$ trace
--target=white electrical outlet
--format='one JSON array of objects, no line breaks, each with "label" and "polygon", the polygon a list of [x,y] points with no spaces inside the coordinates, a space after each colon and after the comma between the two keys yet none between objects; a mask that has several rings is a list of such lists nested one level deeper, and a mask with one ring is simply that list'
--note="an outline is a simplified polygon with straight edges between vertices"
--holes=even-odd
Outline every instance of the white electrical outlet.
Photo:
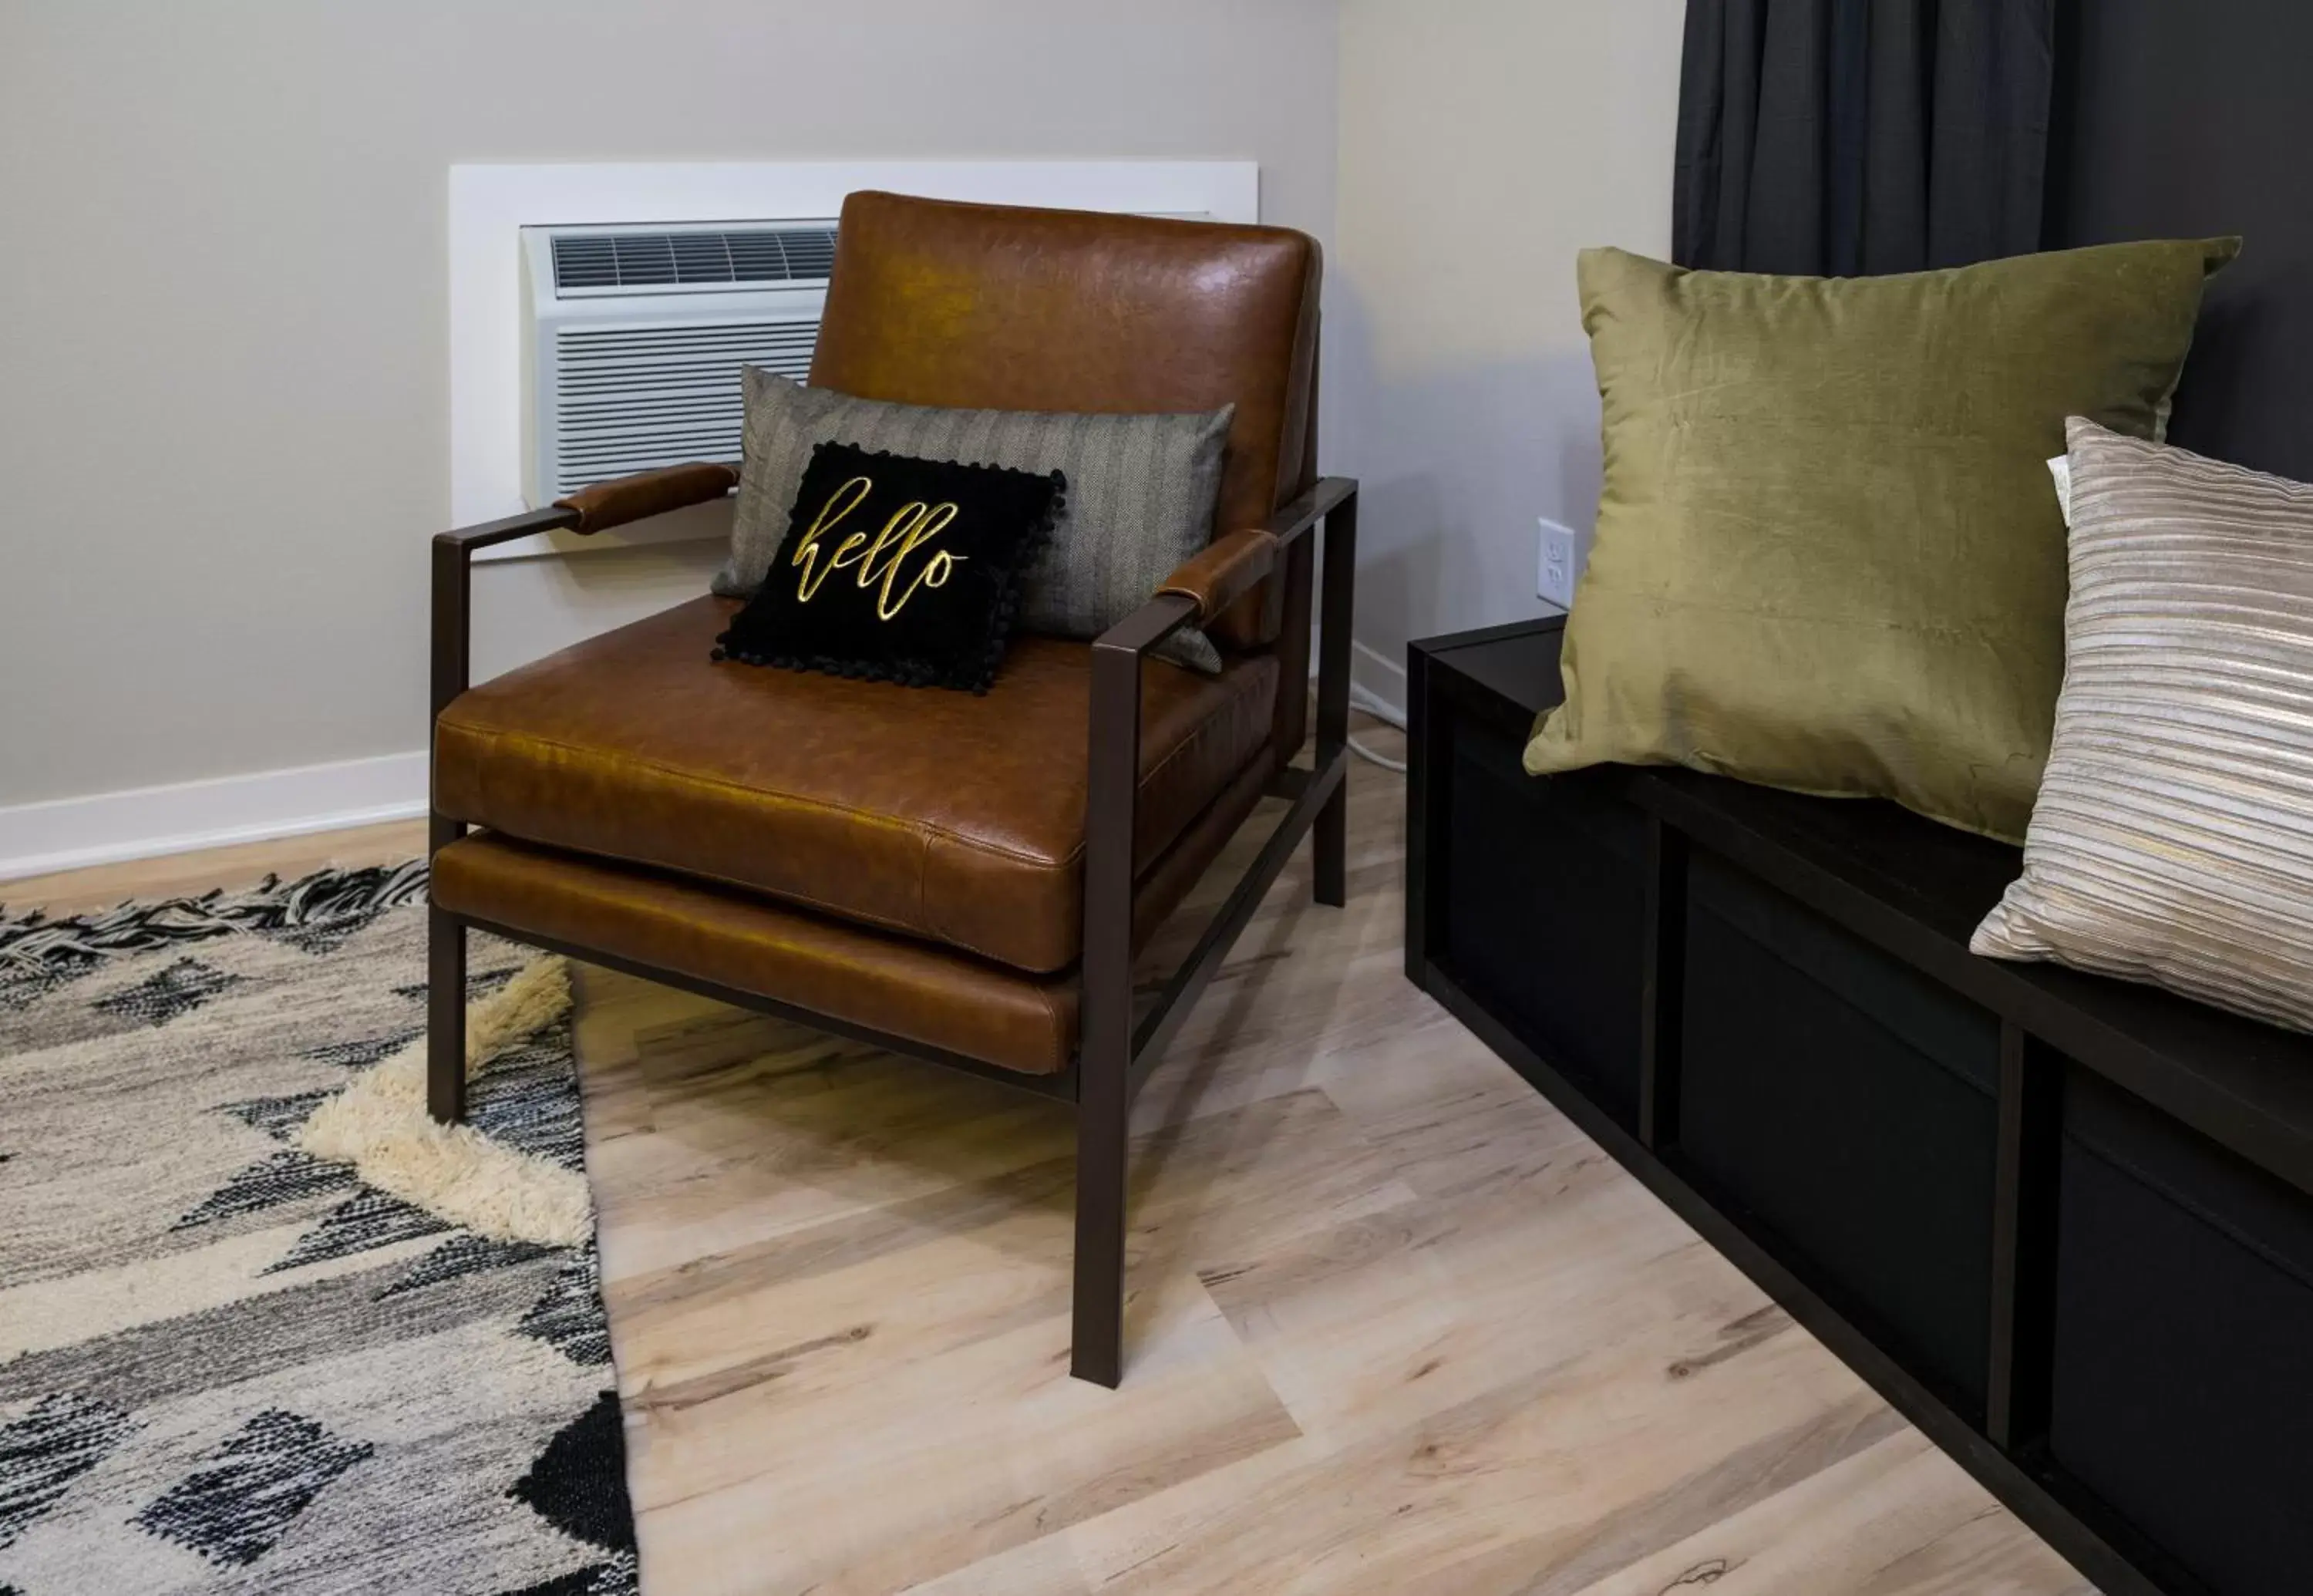
[{"label": "white electrical outlet", "polygon": [[1573,529],[1545,516],[1537,517],[1539,528],[1539,553],[1537,595],[1561,609],[1570,610],[1579,570],[1578,557],[1579,536]]}]

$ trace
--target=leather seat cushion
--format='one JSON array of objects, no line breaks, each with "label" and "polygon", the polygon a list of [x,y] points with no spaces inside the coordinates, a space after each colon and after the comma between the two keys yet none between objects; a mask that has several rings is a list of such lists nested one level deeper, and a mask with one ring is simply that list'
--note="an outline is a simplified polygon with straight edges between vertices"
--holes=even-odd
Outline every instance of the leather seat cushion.
[{"label": "leather seat cushion", "polygon": [[[916,1052],[954,1055],[1025,1073],[1051,1074],[1066,1069],[1078,1045],[1081,992],[1076,971],[1033,974],[917,940],[843,922],[763,896],[676,874],[554,850],[483,832],[453,842],[434,855],[430,891],[436,906],[486,925],[671,979],[687,977],[804,1010],[822,1022],[892,1037]],[[1140,878],[1134,899],[1134,946],[1139,948],[1191,890],[1261,798],[1269,772],[1258,764],[1247,768]]]},{"label": "leather seat cushion", "polygon": [[1078,994],[1075,975],[1036,976],[690,878],[551,851],[484,833],[452,843],[434,855],[430,894],[438,906],[505,929],[807,1009],[815,1015],[900,1037],[927,1051],[950,1053],[1030,1074],[1053,1074],[1067,1067],[1077,1042]]},{"label": "leather seat cushion", "polygon": [[[1073,963],[1079,948],[1088,730],[1089,646],[1047,638],[1017,638],[986,696],[710,661],[710,648],[738,604],[708,596],[595,638],[469,691],[443,711],[435,737],[435,806],[445,815],[531,842],[637,862],[769,893],[822,913],[937,941],[1032,972],[1057,971]],[[1145,868],[1266,750],[1279,672],[1267,655],[1233,660],[1214,678],[1156,660],[1143,668],[1141,775],[1135,868]]]}]

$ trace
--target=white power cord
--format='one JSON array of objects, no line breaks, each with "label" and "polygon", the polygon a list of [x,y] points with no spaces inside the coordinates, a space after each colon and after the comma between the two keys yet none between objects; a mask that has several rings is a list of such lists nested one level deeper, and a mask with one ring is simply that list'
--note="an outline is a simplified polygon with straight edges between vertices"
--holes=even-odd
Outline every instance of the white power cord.
[{"label": "white power cord", "polygon": [[[1351,683],[1350,697],[1352,705],[1384,723],[1402,731],[1406,728],[1403,714],[1379,699],[1361,684]],[[1350,750],[1373,765],[1403,774],[1408,768],[1405,763],[1382,755],[1364,745],[1354,735],[1346,740]]]},{"label": "white power cord", "polygon": [[[1403,713],[1379,698],[1362,684],[1352,680],[1350,688],[1350,705],[1402,732],[1407,729]],[[1360,758],[1380,768],[1402,774],[1407,772],[1407,763],[1379,754],[1351,736],[1347,738],[1347,747]],[[1316,683],[1313,669],[1310,689],[1314,694]],[[1313,633],[1313,659],[1315,655],[1315,638]]]}]

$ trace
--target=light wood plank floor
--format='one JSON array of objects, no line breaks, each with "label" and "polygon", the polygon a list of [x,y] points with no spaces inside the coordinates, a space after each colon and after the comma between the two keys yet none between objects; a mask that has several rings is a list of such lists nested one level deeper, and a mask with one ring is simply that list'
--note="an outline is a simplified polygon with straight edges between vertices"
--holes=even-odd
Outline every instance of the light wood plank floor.
[{"label": "light wood plank floor", "polygon": [[[579,1035],[611,1316],[629,1417],[646,1591],[666,1596],[919,1591],[943,1596],[1353,1592],[1517,1596],[2080,1596],[2084,1582],[1401,975],[1401,779],[1354,765],[1350,907],[1312,906],[1305,860],[1281,881],[1137,1107],[1127,1380],[1112,1394],[1066,1377],[1072,1151],[1066,1113],[1014,1092],[596,971],[584,974]],[[226,882],[315,858],[310,839],[200,875],[198,860],[149,866],[161,891]],[[117,866],[96,895],[155,891]],[[66,877],[40,885],[59,907],[86,897]],[[361,837],[340,858],[408,842]]]}]

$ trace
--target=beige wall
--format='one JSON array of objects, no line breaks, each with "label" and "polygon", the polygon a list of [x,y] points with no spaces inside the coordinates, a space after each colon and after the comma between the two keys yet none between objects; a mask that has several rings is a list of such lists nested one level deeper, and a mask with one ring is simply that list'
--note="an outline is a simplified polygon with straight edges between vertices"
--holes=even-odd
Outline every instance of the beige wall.
[{"label": "beige wall", "polygon": [[[1408,638],[1537,615],[1535,516],[1549,515],[1587,533],[1596,507],[1599,467],[1596,398],[1573,283],[1577,250],[1597,243],[1667,254],[1683,0],[1343,0],[1341,32],[1340,177],[1326,356],[1342,399],[1332,416],[1331,467],[1363,476],[1359,641],[1394,663]],[[1396,701],[1403,678],[1361,650],[1359,681]]]},{"label": "beige wall", "polygon": [[[0,805],[409,750],[423,745],[427,540],[447,505],[445,168],[455,161],[936,157],[1253,158],[1261,163],[1264,216],[1330,237],[1335,196],[1335,18],[1332,0],[370,0],[369,4],[0,0]],[[659,549],[488,567],[477,580],[484,670],[700,591],[712,552]]]}]

